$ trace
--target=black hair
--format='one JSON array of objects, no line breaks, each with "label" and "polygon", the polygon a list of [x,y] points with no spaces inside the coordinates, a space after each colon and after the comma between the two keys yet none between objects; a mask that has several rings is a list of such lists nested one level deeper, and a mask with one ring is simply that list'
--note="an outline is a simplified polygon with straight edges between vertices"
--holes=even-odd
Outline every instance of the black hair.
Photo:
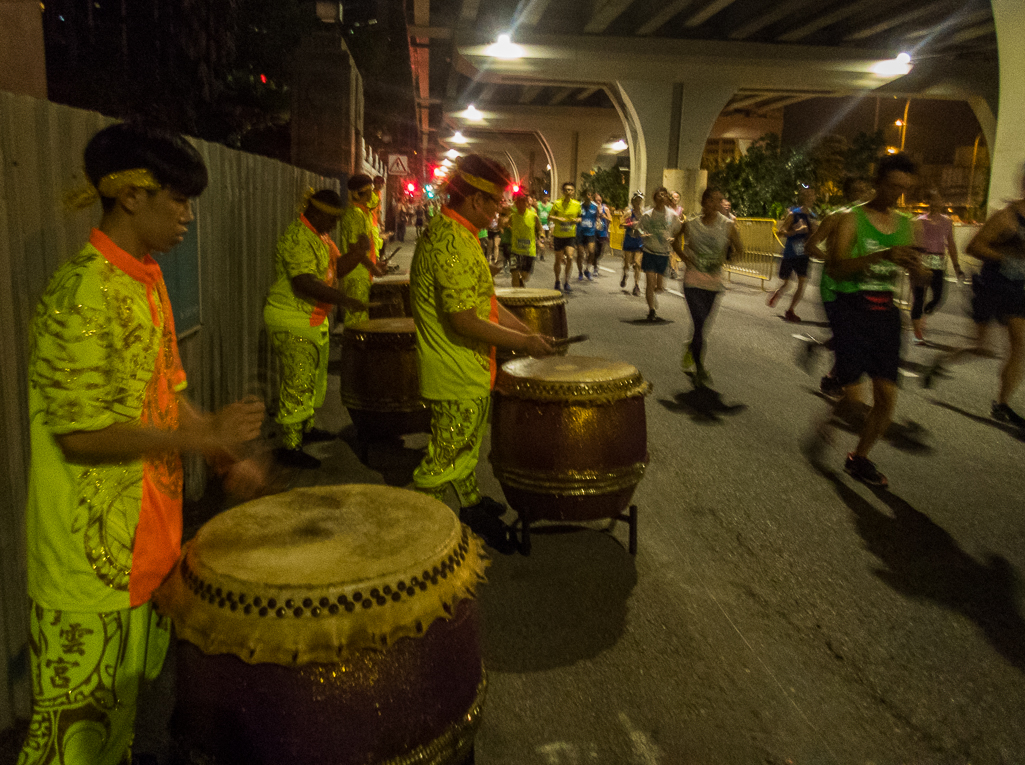
[{"label": "black hair", "polygon": [[373,180],[369,175],[363,174],[355,174],[348,179],[347,186],[348,191],[357,191],[373,185]]},{"label": "black hair", "polygon": [[564,191],[566,187],[566,186],[570,186],[574,188],[575,189],[576,188],[576,184],[572,181],[565,181],[560,187],[560,189]]},{"label": "black hair", "polygon": [[339,193],[332,189],[322,189],[311,195],[310,199],[335,207],[343,207],[343,202]]},{"label": "black hair", "polygon": [[845,199],[852,200],[854,193],[854,188],[857,184],[862,183],[870,185],[870,181],[863,176],[851,175],[845,177],[842,183],[842,193]]},{"label": "black hair", "polygon": [[456,169],[447,185],[451,206],[456,207],[468,198],[479,193],[486,193],[463,180],[460,176],[460,172],[481,178],[494,184],[500,190],[499,194],[512,183],[511,178],[501,165],[483,156],[475,154],[469,154],[457,160]]},{"label": "black hair", "polygon": [[905,152],[897,152],[899,153],[883,155],[877,162],[875,178],[877,183],[886,179],[887,175],[891,172],[901,172],[913,175],[917,174],[918,166]]},{"label": "black hair", "polygon": [[[160,185],[190,197],[197,197],[206,189],[209,179],[207,168],[199,152],[181,135],[149,126],[132,123],[118,123],[102,129],[91,138],[84,151],[85,172],[92,184],[98,188],[102,178],[112,173],[135,169],[148,169]],[[114,199],[106,197],[100,197],[105,212],[113,208]]]},{"label": "black hair", "polygon": [[717,187],[711,186],[707,186],[702,193],[701,199],[700,201],[702,205],[710,198],[712,194],[717,193],[721,193]]}]

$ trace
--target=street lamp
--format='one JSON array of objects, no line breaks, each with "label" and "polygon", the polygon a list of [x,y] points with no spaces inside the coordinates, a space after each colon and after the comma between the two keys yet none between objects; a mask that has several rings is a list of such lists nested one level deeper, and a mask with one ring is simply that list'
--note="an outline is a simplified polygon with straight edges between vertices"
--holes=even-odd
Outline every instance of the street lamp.
[{"label": "street lamp", "polygon": [[509,34],[500,34],[496,42],[486,48],[486,54],[492,57],[506,60],[522,58],[522,48],[511,42],[511,38]]}]

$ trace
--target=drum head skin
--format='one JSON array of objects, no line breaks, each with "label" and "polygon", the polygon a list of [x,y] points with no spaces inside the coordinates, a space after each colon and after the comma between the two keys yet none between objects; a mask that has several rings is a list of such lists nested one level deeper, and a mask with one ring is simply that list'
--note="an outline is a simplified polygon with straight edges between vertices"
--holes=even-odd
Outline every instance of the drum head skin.
[{"label": "drum head skin", "polygon": [[474,597],[488,561],[480,542],[446,505],[417,492],[383,486],[346,485],[300,489],[251,501],[227,511],[209,521],[185,547],[178,565],[154,598],[160,611],[173,617],[179,635],[209,653],[232,653],[251,663],[299,664],[336,661],[351,652],[367,648],[385,649],[399,638],[421,636],[437,618],[450,618],[459,599]]},{"label": "drum head skin", "polygon": [[534,305],[550,303],[565,303],[565,298],[559,290],[535,288],[495,287],[495,295],[499,302],[505,305]]},{"label": "drum head skin", "polygon": [[625,362],[593,357],[567,355],[541,358],[526,358],[509,361],[502,366],[496,379],[495,391],[506,396],[547,401],[582,402],[602,402],[649,394],[652,388],[651,384],[645,381],[635,366]]}]

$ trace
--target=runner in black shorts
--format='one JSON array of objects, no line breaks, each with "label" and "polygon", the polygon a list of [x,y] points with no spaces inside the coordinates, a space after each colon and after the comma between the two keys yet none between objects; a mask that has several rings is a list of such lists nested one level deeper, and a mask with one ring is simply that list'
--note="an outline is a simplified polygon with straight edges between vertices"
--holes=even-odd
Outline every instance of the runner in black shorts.
[{"label": "runner in black shorts", "polygon": [[811,258],[805,252],[805,242],[814,232],[818,225],[817,217],[812,209],[816,198],[816,190],[804,185],[798,193],[798,205],[790,209],[778,227],[779,232],[786,237],[779,273],[782,283],[770,296],[768,300],[769,307],[775,307],[777,302],[787,290],[791,275],[797,275],[797,285],[794,295],[784,317],[786,321],[796,323],[801,321],[794,311],[803,296]]},{"label": "runner in black shorts", "polygon": [[[913,188],[916,166],[904,153],[882,157],[877,164],[876,194],[870,202],[854,208],[841,219],[834,240],[837,245],[827,252],[826,270],[833,281],[832,289],[836,294],[831,314],[834,332],[837,379],[844,387],[844,396],[836,406],[846,408],[859,405],[855,384],[865,373],[872,379],[873,403],[864,422],[856,449],[846,457],[845,469],[853,477],[871,485],[886,486],[887,480],[867,457],[871,449],[890,424],[896,404],[901,327],[899,310],[892,301],[898,278],[905,268],[917,273],[920,269],[920,257],[913,247],[913,232],[910,217],[893,209],[900,197]],[[819,428],[820,437],[826,435],[825,428]]]},{"label": "runner in black shorts", "polygon": [[1000,373],[997,399],[992,402],[991,416],[1025,430],[1025,419],[1008,405],[1021,380],[1025,355],[1025,178],[1023,178],[1022,197],[993,215],[967,246],[967,253],[984,261],[981,272],[973,277],[972,318],[976,326],[976,338],[973,345],[939,358],[923,378],[923,385],[930,388],[936,377],[945,373],[945,367],[971,357],[994,357],[987,344],[988,329],[995,320],[1005,327],[1008,334],[1009,350]]}]

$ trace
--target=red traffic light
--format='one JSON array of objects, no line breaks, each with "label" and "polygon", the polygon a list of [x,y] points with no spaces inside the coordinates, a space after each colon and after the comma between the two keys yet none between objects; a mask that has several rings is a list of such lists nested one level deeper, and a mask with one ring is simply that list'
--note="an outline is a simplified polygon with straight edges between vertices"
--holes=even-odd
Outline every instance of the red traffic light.
[{"label": "red traffic light", "polygon": [[416,187],[415,183],[411,182],[409,182],[406,187],[408,192],[412,194],[416,191]]},{"label": "red traffic light", "polygon": [[513,193],[519,193],[520,189],[520,188],[519,184],[513,184],[512,189]]}]

